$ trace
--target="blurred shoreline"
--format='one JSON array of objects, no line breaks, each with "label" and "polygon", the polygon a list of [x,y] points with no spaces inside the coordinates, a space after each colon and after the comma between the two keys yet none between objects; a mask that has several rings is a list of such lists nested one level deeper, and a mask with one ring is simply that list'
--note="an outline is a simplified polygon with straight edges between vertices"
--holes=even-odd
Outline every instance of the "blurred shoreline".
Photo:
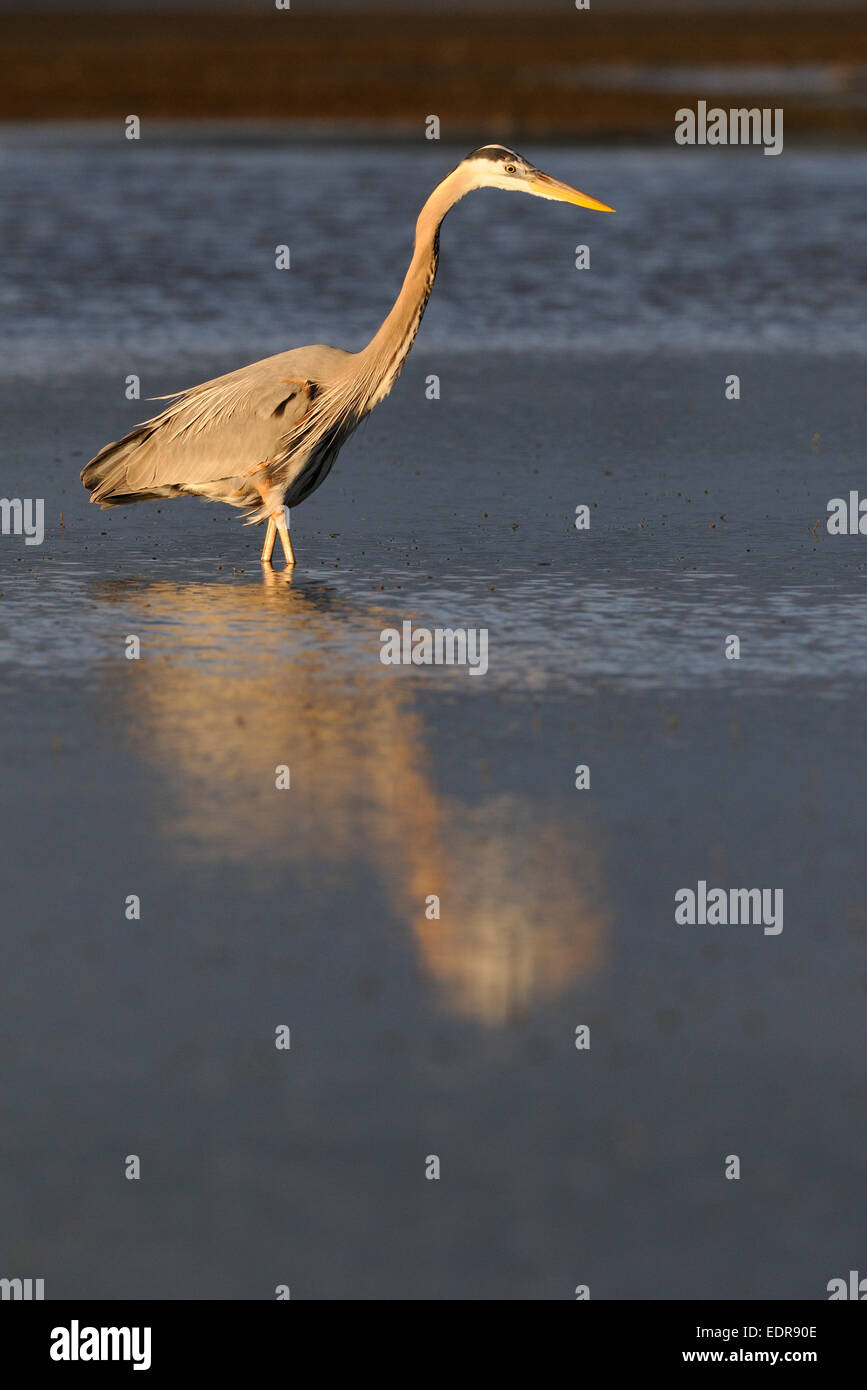
[{"label": "blurred shoreline", "polygon": [[675,110],[703,98],[718,106],[783,106],[787,135],[847,139],[867,136],[867,12],[841,9],[812,13],[677,13],[566,11],[561,14],[310,14],[275,10],[271,13],[44,14],[0,15],[0,122],[116,121],[131,113],[150,121],[245,121],[291,123],[300,130],[365,138],[423,136],[427,115],[438,115],[443,139],[504,138],[671,140]]}]

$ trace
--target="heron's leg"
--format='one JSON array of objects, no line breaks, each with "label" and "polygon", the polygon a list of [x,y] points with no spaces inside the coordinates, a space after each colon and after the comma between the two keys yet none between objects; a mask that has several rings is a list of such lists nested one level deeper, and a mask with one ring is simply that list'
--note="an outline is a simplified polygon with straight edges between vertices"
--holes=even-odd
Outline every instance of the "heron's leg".
[{"label": "heron's leg", "polygon": [[288,528],[286,516],[288,508],[283,507],[276,515],[275,519],[277,529],[281,539],[287,567],[296,565],[295,559]]},{"label": "heron's leg", "polygon": [[265,539],[260,559],[262,564],[271,564],[272,557],[275,543],[277,528],[277,520],[272,516],[268,521]]}]

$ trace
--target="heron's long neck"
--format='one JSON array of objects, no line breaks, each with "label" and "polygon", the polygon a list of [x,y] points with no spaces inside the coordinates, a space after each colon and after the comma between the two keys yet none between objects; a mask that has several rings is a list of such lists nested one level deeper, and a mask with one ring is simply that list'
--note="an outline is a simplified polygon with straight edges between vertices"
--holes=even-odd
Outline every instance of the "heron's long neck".
[{"label": "heron's long neck", "polygon": [[358,357],[365,369],[364,376],[369,385],[369,396],[365,407],[370,410],[389,393],[400,372],[415,338],[433,286],[437,268],[439,231],[442,222],[449,209],[469,190],[459,168],[441,182],[428,198],[418,218],[413,255],[400,292],[393,307],[375,336]]}]

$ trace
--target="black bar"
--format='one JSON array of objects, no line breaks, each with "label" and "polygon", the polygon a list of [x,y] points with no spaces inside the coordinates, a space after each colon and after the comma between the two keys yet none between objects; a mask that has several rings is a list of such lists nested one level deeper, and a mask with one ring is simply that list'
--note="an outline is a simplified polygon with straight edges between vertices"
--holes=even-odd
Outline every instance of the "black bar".
[{"label": "black bar", "polygon": [[[25,1371],[49,1371],[53,1380],[84,1374],[92,1378],[102,1368],[116,1375],[134,1375],[134,1359],[151,1379],[182,1373],[228,1376],[260,1366],[290,1367],[297,1336],[319,1332],[321,1312],[311,1305],[293,1308],[288,1300],[268,1306],[260,1302],[60,1302],[0,1304],[0,1324],[4,1365],[17,1364]],[[858,1365],[865,1340],[863,1314],[831,1302],[697,1302],[693,1303],[585,1301],[576,1303],[568,1316],[552,1325],[568,1335],[576,1366],[604,1368],[613,1375],[621,1370],[667,1371],[697,1365],[808,1365],[825,1373]],[[425,1331],[423,1360],[427,1379],[440,1359],[454,1370],[454,1351],[448,1346],[450,1316],[440,1309],[436,1314],[437,1337]],[[349,1355],[359,1354],[363,1344],[350,1336],[356,1313],[340,1310],[340,1341],[329,1340],[322,1349],[330,1361],[337,1346]],[[88,1329],[125,1329],[130,1335],[117,1338],[117,1350],[129,1360],[85,1360],[80,1355],[93,1349],[113,1353],[113,1336],[95,1338]],[[498,1345],[513,1346],[511,1337],[507,1343],[489,1343],[484,1356],[496,1360]],[[79,1352],[79,1360],[53,1359],[52,1346],[57,1354]],[[467,1328],[465,1311],[453,1326],[458,1335]],[[371,1332],[369,1308],[360,1331]],[[473,1318],[473,1327],[489,1316],[479,1310]],[[333,1328],[335,1313],[329,1310],[328,1323]]]}]

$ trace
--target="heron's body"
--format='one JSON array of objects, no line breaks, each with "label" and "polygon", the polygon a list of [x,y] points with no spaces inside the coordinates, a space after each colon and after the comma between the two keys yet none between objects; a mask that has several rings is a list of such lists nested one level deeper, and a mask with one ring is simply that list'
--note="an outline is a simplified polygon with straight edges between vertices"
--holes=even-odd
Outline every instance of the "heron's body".
[{"label": "heron's body", "polygon": [[321,344],[280,353],[194,387],[172,399],[172,404],[119,441],[106,446],[83,471],[85,485],[93,487],[93,500],[106,507],[163,497],[191,494],[250,508],[260,508],[264,502],[256,481],[281,488],[283,505],[297,505],[322,481],[351,425],[335,440],[325,440],[312,450],[285,448],[325,387],[338,385],[353,354]]},{"label": "heron's body", "polygon": [[436,275],[440,223],[448,211],[465,193],[483,185],[513,189],[605,210],[605,206],[543,175],[512,151],[492,145],[470,154],[432,193],[418,218],[414,253],[399,296],[376,336],[357,354],[321,344],[285,351],[181,392],[161,412],[118,441],[105,446],[82,471],[82,481],[102,508],[189,494],[247,509],[250,521],[269,523],[262,560],[270,563],[276,531],[280,533],[288,563],[294,563],[283,508],[299,505],[325,480],[343,443],[367,414],[390,392],[416,336]]}]

